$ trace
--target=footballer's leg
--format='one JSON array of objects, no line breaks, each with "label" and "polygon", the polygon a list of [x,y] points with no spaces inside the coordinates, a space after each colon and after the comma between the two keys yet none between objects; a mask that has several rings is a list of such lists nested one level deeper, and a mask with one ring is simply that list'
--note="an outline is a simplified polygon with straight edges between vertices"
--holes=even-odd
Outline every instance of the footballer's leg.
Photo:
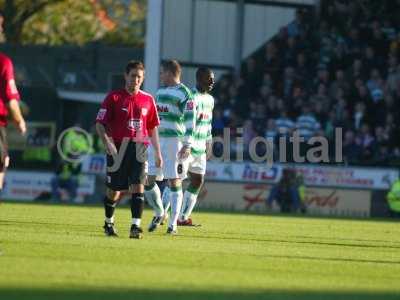
[{"label": "footballer's leg", "polygon": [[182,204],[183,197],[182,188],[182,180],[185,176],[184,167],[182,161],[178,157],[179,150],[181,149],[182,145],[181,141],[178,139],[170,139],[167,147],[168,155],[164,161],[165,176],[168,180],[169,186],[169,200],[171,207],[171,214],[168,222],[168,226],[167,233],[172,234],[177,234],[177,222],[180,212]]},{"label": "footballer's leg", "polygon": [[103,227],[104,231],[107,236],[117,236],[117,230],[115,229],[114,222],[114,216],[115,208],[119,199],[121,195],[121,191],[114,191],[109,188],[107,188],[106,195],[104,198],[105,219],[105,223]]},{"label": "footballer's leg", "polygon": [[168,185],[169,184],[167,181],[167,184],[162,194],[162,202],[164,213],[163,217],[161,221],[161,225],[163,225],[169,217],[168,212],[170,208],[170,189]]},{"label": "footballer's leg", "polygon": [[3,187],[5,175],[6,170],[9,165],[10,159],[8,153],[8,145],[6,135],[6,130],[4,127],[0,127],[0,192],[3,188]]},{"label": "footballer's leg", "polygon": [[150,224],[148,228],[149,232],[156,230],[162,219],[164,215],[164,211],[161,198],[161,193],[159,187],[156,183],[156,176],[148,176],[147,181],[147,183],[145,187],[145,196],[148,203],[153,209],[154,213],[154,215]]},{"label": "footballer's leg", "polygon": [[143,235],[142,236],[143,231],[141,227],[141,220],[143,212],[144,206],[144,188],[143,184],[133,184],[132,187],[131,207],[132,222],[130,232],[130,238],[142,239]]},{"label": "footballer's leg", "polygon": [[183,197],[182,190],[181,180],[178,178],[174,178],[176,179],[170,179],[169,182],[170,189],[169,193],[169,197],[171,205],[171,215],[168,224],[167,234],[176,234],[177,232],[177,223],[182,204]]},{"label": "footballer's leg", "polygon": [[5,171],[8,166],[9,162],[9,156],[6,156],[3,161],[3,158],[0,163],[0,192],[3,188],[5,175]]},{"label": "footballer's leg", "polygon": [[193,210],[197,201],[197,197],[204,181],[204,176],[200,174],[189,173],[190,181],[189,185],[184,194],[183,200],[183,204],[180,217],[177,225],[184,226],[193,226],[192,220],[190,217]]},{"label": "footballer's leg", "polygon": [[[107,175],[106,186],[107,186],[106,195],[104,199],[105,217],[104,231],[107,236],[117,236],[117,232],[114,226],[115,221],[114,216],[115,209],[118,202],[121,196],[121,191],[128,190],[128,182],[125,168],[123,168],[125,160],[124,156],[122,165],[117,171],[113,172],[107,171]],[[107,154],[107,167],[114,165],[113,157]]]},{"label": "footballer's leg", "polygon": [[204,178],[206,170],[206,154],[203,154],[195,157],[194,158],[189,165],[188,175],[189,174],[190,181],[189,185],[184,194],[183,203],[180,217],[177,225],[184,226],[193,226],[192,220],[190,217],[193,210],[197,201],[198,195],[204,182]]},{"label": "footballer's leg", "polygon": [[150,232],[154,231],[159,225],[164,214],[164,211],[161,198],[161,192],[158,185],[156,183],[156,179],[163,177],[162,170],[156,167],[153,148],[150,145],[149,149],[148,162],[149,167],[147,179],[144,193],[146,200],[153,210],[154,214],[153,218],[148,228]]},{"label": "footballer's leg", "polygon": [[143,231],[141,227],[141,220],[143,212],[144,206],[144,184],[146,180],[147,174],[147,146],[141,143],[131,143],[132,150],[129,153],[130,159],[128,160],[129,176],[130,190],[132,193],[130,205],[131,204],[132,223],[130,231],[130,238],[141,239]]}]

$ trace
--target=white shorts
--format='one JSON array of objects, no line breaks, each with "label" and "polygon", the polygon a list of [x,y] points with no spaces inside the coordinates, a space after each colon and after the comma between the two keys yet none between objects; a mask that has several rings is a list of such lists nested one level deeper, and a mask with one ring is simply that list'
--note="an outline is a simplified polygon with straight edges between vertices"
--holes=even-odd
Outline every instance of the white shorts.
[{"label": "white shorts", "polygon": [[188,170],[189,172],[197,174],[204,175],[206,174],[206,161],[207,163],[206,153],[196,156],[191,156],[190,161],[189,159]]},{"label": "white shorts", "polygon": [[180,139],[171,137],[172,138],[160,138],[160,143],[161,153],[163,160],[163,168],[157,168],[155,164],[154,151],[153,147],[149,145],[148,158],[149,166],[148,175],[152,176],[156,176],[156,180],[171,179],[177,179],[175,178],[185,179],[187,175],[185,166],[187,163],[181,161],[178,157],[178,153],[182,147],[182,143]]}]

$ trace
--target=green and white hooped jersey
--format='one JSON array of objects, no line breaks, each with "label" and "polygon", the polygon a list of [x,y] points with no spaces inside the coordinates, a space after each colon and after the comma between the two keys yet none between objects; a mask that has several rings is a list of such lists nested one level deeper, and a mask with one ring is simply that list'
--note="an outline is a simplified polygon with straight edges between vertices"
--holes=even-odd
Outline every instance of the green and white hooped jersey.
[{"label": "green and white hooped jersey", "polygon": [[192,155],[197,156],[205,153],[206,149],[206,142],[212,140],[212,133],[211,135],[212,127],[212,119],[214,104],[214,97],[207,93],[200,93],[197,89],[193,89],[195,108],[196,118],[196,122],[193,134],[192,151]]},{"label": "green and white hooped jersey", "polygon": [[193,100],[193,95],[189,88],[187,88],[183,83],[178,84],[178,85],[160,88],[156,94],[156,103],[158,112],[160,119],[159,132],[159,136],[163,138],[168,137],[176,137],[182,139],[183,144],[191,145],[193,141],[193,131],[195,124],[195,108]]}]

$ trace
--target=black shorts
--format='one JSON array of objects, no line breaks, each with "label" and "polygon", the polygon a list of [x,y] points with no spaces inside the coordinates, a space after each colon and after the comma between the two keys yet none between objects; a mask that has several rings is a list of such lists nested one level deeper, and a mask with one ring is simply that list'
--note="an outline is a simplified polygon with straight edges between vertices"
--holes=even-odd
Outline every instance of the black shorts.
[{"label": "black shorts", "polygon": [[8,147],[7,138],[6,129],[7,128],[0,126],[0,172],[2,172],[6,169],[5,164],[6,157],[8,157]]},{"label": "black shorts", "polygon": [[[148,167],[147,158],[147,145],[140,143],[129,142],[129,143],[124,154],[123,153],[121,164],[115,172],[111,172],[108,168],[113,166],[114,162],[113,157],[107,154],[107,169],[106,186],[112,190],[117,191],[128,190],[129,186],[133,184],[144,184],[146,179],[147,171]],[[119,155],[121,155],[120,150],[120,146],[117,147]]]}]

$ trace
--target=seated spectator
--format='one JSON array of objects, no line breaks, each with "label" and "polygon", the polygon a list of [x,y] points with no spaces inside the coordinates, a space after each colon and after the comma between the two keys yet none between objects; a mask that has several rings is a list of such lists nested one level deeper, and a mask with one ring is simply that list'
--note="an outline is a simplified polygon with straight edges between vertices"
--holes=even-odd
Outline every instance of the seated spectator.
[{"label": "seated spectator", "polygon": [[285,66],[294,65],[296,62],[296,57],[300,50],[297,44],[297,41],[295,37],[290,37],[287,39],[287,43],[284,53],[283,51],[284,58],[284,62]]},{"label": "seated spectator", "polygon": [[381,29],[379,22],[375,22],[376,25],[374,29],[373,27],[372,37],[369,41],[370,44],[374,50],[377,56],[378,57],[383,58],[387,57],[388,52],[389,48],[389,43],[385,36],[384,35]]},{"label": "seated spectator", "polygon": [[398,64],[398,60],[396,56],[391,55],[389,58],[388,63],[388,68],[387,85],[389,92],[394,92],[397,88],[399,86],[400,80],[400,65]]},{"label": "seated spectator", "polygon": [[267,107],[266,105],[265,115],[269,118],[275,118],[279,113],[277,109],[277,104],[278,100],[275,95],[270,95],[269,99],[268,97]]},{"label": "seated spectator", "polygon": [[373,68],[370,74],[370,77],[366,84],[371,94],[375,90],[382,89],[384,85],[383,82],[380,72],[377,68]]},{"label": "seated spectator", "polygon": [[330,111],[328,115],[328,117],[324,124],[322,126],[323,131],[325,136],[329,139],[332,139],[334,136],[335,128],[336,128],[338,124],[335,111]]},{"label": "seated spectator", "polygon": [[360,129],[362,124],[367,120],[366,109],[366,105],[362,102],[357,102],[355,108],[355,110],[353,115],[354,123],[354,127],[356,130]]},{"label": "seated spectator", "polygon": [[255,96],[254,91],[256,91],[260,83],[260,71],[257,67],[256,63],[254,59],[250,57],[246,62],[245,66],[242,71],[242,75],[244,79],[244,82],[246,86],[248,91],[250,92],[250,96]]},{"label": "seated spectator", "polygon": [[347,76],[350,80],[350,82],[354,82],[358,79],[366,80],[365,75],[365,73],[364,75],[362,60],[358,58],[353,61],[352,67],[348,72]]},{"label": "seated spectator", "polygon": [[292,93],[295,82],[295,71],[293,67],[291,66],[287,66],[284,71],[284,75],[281,90],[282,88],[282,91],[283,97],[288,98]]},{"label": "seated spectator", "polygon": [[347,130],[349,131],[346,131],[343,143],[342,152],[343,150],[343,157],[346,164],[356,164],[360,161],[362,153],[362,148],[360,144],[361,142],[358,138],[357,140],[355,133],[351,130]]},{"label": "seated spectator", "polygon": [[274,119],[268,119],[266,123],[266,128],[264,133],[264,137],[267,139],[275,141],[276,138],[278,134],[275,121]]},{"label": "seated spectator", "polygon": [[303,13],[301,10],[297,10],[295,16],[295,20],[287,26],[287,33],[289,37],[296,37],[300,35],[302,31],[305,31],[306,29],[304,24],[304,20]]},{"label": "seated spectator", "polygon": [[360,129],[359,136],[362,149],[362,159],[366,162],[373,159],[375,152],[376,148],[375,139],[373,135],[372,135],[370,131],[370,127],[367,123],[363,123]]},{"label": "seated spectator", "polygon": [[393,137],[397,134],[399,130],[397,125],[396,124],[395,120],[394,115],[393,113],[388,113],[386,116],[384,127],[384,130],[387,135],[393,140]]},{"label": "seated spectator", "polygon": [[243,125],[243,137],[244,149],[249,149],[249,146],[251,142],[257,135],[255,130],[254,129],[252,120],[246,120]]},{"label": "seated spectator", "polygon": [[212,126],[213,136],[222,136],[225,125],[224,119],[222,115],[222,113],[220,109],[216,108],[213,112],[214,115],[212,119]]},{"label": "seated spectator", "polygon": [[299,136],[304,138],[306,142],[312,137],[320,130],[321,126],[314,116],[308,104],[307,104],[303,106],[303,111],[301,115],[297,118],[296,123],[296,127],[298,131],[299,135]]},{"label": "seated spectator", "polygon": [[376,57],[375,52],[373,48],[369,46],[368,45],[365,49],[365,56],[363,59],[364,71],[365,69],[366,74],[370,74],[373,69],[377,69],[378,70],[382,67],[382,63],[380,58]]},{"label": "seated spectator", "polygon": [[313,112],[316,119],[322,126],[321,127],[323,126],[326,121],[327,117],[326,111],[324,109],[324,103],[322,102],[316,101],[311,103],[313,103],[314,110]]},{"label": "seated spectator", "polygon": [[306,55],[302,52],[301,52],[297,54],[296,61],[296,67],[295,71],[297,82],[300,82],[304,84],[307,82],[310,77],[311,73],[310,68],[308,64]]},{"label": "seated spectator", "polygon": [[301,205],[300,201],[300,197],[297,184],[296,182],[295,171],[284,169],[280,181],[272,187],[269,195],[266,201],[267,208],[271,208],[274,201],[276,201],[280,207],[281,212],[295,212],[299,209]]},{"label": "seated spectator", "polygon": [[347,48],[350,55],[354,58],[359,57],[361,53],[364,46],[364,44],[360,38],[360,36],[358,28],[354,27],[350,30],[350,32],[346,42],[347,44]]},{"label": "seated spectator", "polygon": [[339,89],[340,89],[343,91],[343,95],[345,95],[349,93],[350,87],[348,81],[345,77],[344,71],[341,69],[340,69],[336,71],[336,73],[335,80],[331,83],[329,91],[331,97],[336,97],[337,94]]},{"label": "seated spectator", "polygon": [[270,74],[268,73],[264,73],[261,86],[265,86],[272,90],[274,87],[274,83],[272,78]]},{"label": "seated spectator", "polygon": [[289,137],[292,133],[295,128],[295,123],[288,117],[288,113],[286,109],[280,111],[280,116],[275,120],[276,130],[279,136]]},{"label": "seated spectator", "polygon": [[389,166],[391,158],[391,155],[389,147],[387,143],[380,143],[379,146],[376,151],[373,159],[374,163],[380,166]]},{"label": "seated spectator", "polygon": [[55,175],[51,181],[52,197],[55,201],[68,201],[61,197],[61,189],[66,190],[68,194],[68,198],[70,202],[75,201],[77,195],[77,191],[79,184],[79,176],[81,172],[81,163],[74,163],[66,161],[61,161],[56,170]]},{"label": "seated spectator", "polygon": [[317,76],[314,82],[313,86],[317,88],[320,84],[326,85],[324,86],[327,87],[330,85],[330,79],[329,72],[327,68],[326,64],[319,64],[317,68]]},{"label": "seated spectator", "polygon": [[389,214],[394,217],[400,217],[400,179],[397,179],[392,185],[389,192],[388,193],[386,198],[387,198],[389,209]]},{"label": "seated spectator", "polygon": [[375,135],[376,143],[381,144],[387,144],[389,141],[389,136],[388,132],[386,132],[382,126],[378,126],[376,127],[375,128]]}]

